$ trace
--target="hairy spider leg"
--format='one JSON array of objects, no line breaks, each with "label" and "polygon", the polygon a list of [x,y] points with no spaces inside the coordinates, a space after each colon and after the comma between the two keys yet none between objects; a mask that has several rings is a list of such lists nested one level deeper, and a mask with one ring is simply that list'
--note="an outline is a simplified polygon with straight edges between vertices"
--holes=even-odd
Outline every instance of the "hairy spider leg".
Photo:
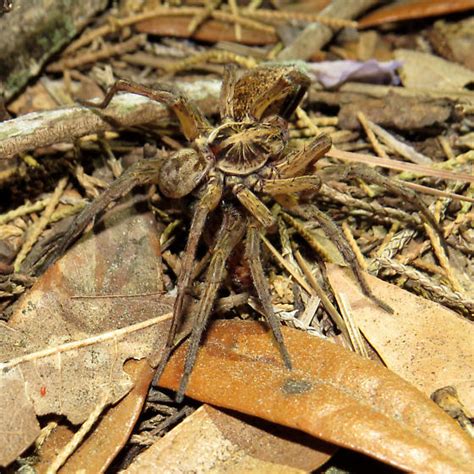
[{"label": "hairy spider leg", "polygon": [[65,234],[62,236],[59,244],[54,250],[41,264],[41,269],[51,265],[60,257],[64,254],[66,250],[81,234],[85,229],[89,223],[93,221],[97,215],[103,211],[111,204],[127,194],[137,186],[148,184],[156,180],[162,160],[158,159],[149,159],[145,160],[141,160],[131,166],[118,178],[97,198],[82,210],[73,221]]},{"label": "hairy spider leg", "polygon": [[309,165],[310,165],[326,154],[330,149],[332,145],[332,142],[329,136],[325,134],[321,134],[313,139],[308,146],[290,153],[283,160],[275,162],[273,166],[279,178],[288,178],[296,176],[304,172]]},{"label": "hairy spider leg", "polygon": [[347,242],[339,227],[323,212],[313,205],[299,206],[288,209],[289,213],[294,213],[308,220],[315,219],[320,225],[323,230],[334,243],[346,262],[347,262],[358,281],[363,293],[381,308],[390,314],[394,313],[393,309],[375,295],[373,293],[369,286],[357,260],[356,256],[353,250]]},{"label": "hairy spider leg", "polygon": [[225,265],[234,247],[242,240],[245,230],[245,220],[239,211],[233,207],[226,207],[224,211],[223,221],[220,228],[215,242],[214,249],[206,275],[203,290],[195,318],[191,335],[188,349],[185,360],[184,370],[176,397],[177,402],[182,401],[197,355],[201,338],[211,311],[218,290],[222,282],[225,272]]},{"label": "hairy spider leg", "polygon": [[322,182],[320,177],[316,175],[304,175],[299,177],[288,178],[262,179],[259,184],[260,189],[265,193],[273,195],[277,194],[288,194],[306,191],[318,191],[321,187]]},{"label": "hairy spider leg", "polygon": [[240,202],[256,219],[259,222],[266,228],[270,227],[275,223],[274,218],[271,212],[268,208],[252,191],[242,184],[237,184],[231,190]]},{"label": "hairy spider leg", "polygon": [[233,106],[233,98],[235,85],[237,81],[237,67],[232,64],[227,64],[224,69],[223,80],[221,88],[219,103],[219,107],[220,117],[223,122],[226,119],[231,119],[234,117]]},{"label": "hairy spider leg", "polygon": [[197,247],[208,215],[216,208],[220,201],[223,190],[223,183],[222,176],[219,174],[209,179],[208,186],[204,193],[196,205],[193,216],[186,245],[185,252],[178,279],[178,287],[177,296],[174,305],[172,323],[168,335],[167,340],[155,373],[153,384],[157,385],[175,346],[175,339],[178,331],[182,323],[184,303],[193,275],[193,268]]},{"label": "hairy spider leg", "polygon": [[291,370],[292,368],[291,358],[286,348],[280,326],[280,323],[275,314],[272,306],[270,292],[267,284],[262,265],[260,255],[260,239],[256,223],[254,221],[249,223],[246,239],[246,255],[250,268],[254,286],[256,290],[264,309],[264,314],[268,324],[270,327],[274,336],[286,367]]},{"label": "hairy spider leg", "polygon": [[394,180],[388,178],[382,175],[370,167],[359,164],[347,164],[343,170],[344,176],[360,178],[373,184],[376,184],[388,190],[414,204],[416,208],[420,211],[426,222],[428,224],[433,228],[438,235],[440,242],[444,249],[447,255],[449,255],[448,247],[443,232],[434,216],[429,209],[418,196],[415,191],[403,187],[403,185]]},{"label": "hairy spider leg", "polygon": [[177,117],[180,123],[182,131],[188,141],[196,139],[203,131],[207,131],[211,128],[209,123],[200,110],[183,95],[173,91],[169,90],[163,85],[158,86],[162,89],[153,89],[130,81],[118,80],[108,91],[103,101],[99,104],[87,101],[82,101],[81,104],[91,107],[105,109],[114,96],[119,92],[128,92],[146,97],[150,99],[164,104],[171,108]]}]

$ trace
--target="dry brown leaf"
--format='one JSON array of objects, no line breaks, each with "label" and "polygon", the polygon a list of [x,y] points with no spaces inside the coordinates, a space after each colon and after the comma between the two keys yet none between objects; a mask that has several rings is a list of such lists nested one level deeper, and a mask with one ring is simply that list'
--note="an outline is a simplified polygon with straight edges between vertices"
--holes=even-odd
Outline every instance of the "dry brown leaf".
[{"label": "dry brown leaf", "polygon": [[[126,362],[124,369],[131,378],[134,385],[133,389],[121,400],[114,406],[109,408],[103,415],[94,430],[67,461],[59,471],[60,473],[79,472],[83,474],[97,474],[105,471],[126,443],[140,414],[155,372],[149,365],[145,358],[139,361],[131,360]],[[39,459],[34,468],[37,474],[46,473],[49,467],[59,452],[71,439],[74,433],[64,426],[59,425],[47,438],[42,445],[38,455]]]},{"label": "dry brown leaf", "polygon": [[468,0],[399,0],[377,9],[371,12],[359,21],[360,27],[367,27],[386,24],[390,22],[400,21],[409,19],[424,18],[457,12],[465,11],[474,8],[474,0]]},{"label": "dry brown leaf", "polygon": [[[13,461],[38,435],[36,416],[53,413],[67,416],[72,423],[83,423],[105,393],[110,403],[114,403],[123,397],[132,387],[131,378],[122,370],[125,359],[146,357],[167,333],[170,314],[159,316],[171,309],[172,301],[159,294],[159,243],[152,214],[136,214],[131,203],[111,212],[105,221],[106,228],[92,239],[90,234],[54,266],[47,271],[27,295],[19,302],[8,327],[0,326],[1,345],[0,350],[0,392],[3,398],[0,411],[0,465],[5,465]],[[97,299],[97,295],[111,296]]]},{"label": "dry brown leaf", "polygon": [[441,89],[452,90],[460,90],[470,83],[474,82],[474,72],[456,63],[451,62],[431,54],[411,50],[399,49],[394,52],[395,58],[403,63],[400,71],[400,75],[402,82],[405,87],[420,87],[437,90]]},{"label": "dry brown leaf", "polygon": [[[384,367],[333,344],[290,328],[283,328],[285,341],[294,365],[292,372],[285,369],[271,335],[262,324],[242,321],[220,321],[212,325],[202,346],[187,389],[187,395],[211,404],[235,410],[303,431],[326,441],[361,452],[405,470],[426,473],[470,472],[474,461],[474,443],[455,422],[414,387]],[[177,389],[182,373],[187,343],[177,350],[160,381],[163,387]]]},{"label": "dry brown leaf", "polygon": [[161,472],[187,472],[240,473],[287,473],[295,474],[313,471],[329,460],[336,448],[292,430],[284,430],[276,425],[265,424],[259,420],[232,415],[208,406],[204,405],[166,435],[137,457],[124,473],[129,474],[141,474]]},{"label": "dry brown leaf", "polygon": [[348,271],[335,265],[328,265],[328,276],[332,286],[336,292],[345,294],[349,300],[354,318],[361,331],[389,368],[421,390],[428,396],[437,389],[450,385],[455,387],[462,402],[470,411],[474,413],[474,329],[473,324],[440,305],[412,294],[398,287],[371,276],[367,275],[371,288],[377,296],[387,303],[395,310],[395,314],[391,315],[369,303]]}]

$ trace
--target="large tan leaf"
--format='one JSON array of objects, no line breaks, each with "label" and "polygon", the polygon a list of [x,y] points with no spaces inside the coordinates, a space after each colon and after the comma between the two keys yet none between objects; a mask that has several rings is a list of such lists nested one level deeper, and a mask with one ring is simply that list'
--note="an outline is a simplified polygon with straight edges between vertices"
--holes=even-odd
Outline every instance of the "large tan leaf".
[{"label": "large tan leaf", "polygon": [[[270,421],[301,430],[326,441],[364,453],[405,470],[416,472],[471,472],[474,461],[474,443],[455,422],[414,387],[384,367],[333,344],[290,328],[283,328],[285,340],[294,365],[292,372],[285,369],[273,340],[265,327],[258,323],[238,321],[221,321],[212,325],[201,349],[186,393],[190,396],[208,403],[264,418]],[[161,386],[178,389],[187,346],[185,343],[174,355],[160,381]]]},{"label": "large tan leaf", "polygon": [[338,293],[344,293],[349,299],[355,321],[367,339],[390,369],[417,387],[428,396],[437,389],[450,385],[455,387],[462,402],[474,414],[474,325],[443,306],[412,294],[398,287],[371,276],[367,275],[371,287],[377,296],[387,303],[395,310],[395,314],[391,315],[369,302],[347,270],[335,265],[328,265],[328,276],[332,286]]},{"label": "large tan leaf", "polygon": [[[336,447],[315,440],[300,433],[296,436],[286,429],[279,435],[275,425],[271,427],[259,424],[254,420],[237,417],[211,407],[204,405],[166,435],[137,457],[129,468],[123,471],[127,474],[149,474],[159,472],[192,472],[201,473],[208,472],[228,474],[246,472],[280,474],[295,474],[313,471],[329,460]],[[307,443],[313,443],[310,448]]]},{"label": "large tan leaf", "polygon": [[[0,326],[0,392],[2,400],[0,407],[0,465],[6,465],[15,459],[37,436],[39,428],[35,416],[53,413],[67,416],[72,423],[82,423],[103,397],[112,404],[123,397],[132,387],[131,379],[123,370],[123,362],[129,358],[142,358],[148,355],[156,343],[161,343],[168,330],[170,315],[160,316],[171,309],[171,301],[159,294],[159,246],[154,220],[151,214],[135,214],[132,205],[114,209],[105,222],[106,228],[93,238],[89,235],[46,273],[19,303],[8,327]],[[110,296],[97,299],[97,295]]]}]

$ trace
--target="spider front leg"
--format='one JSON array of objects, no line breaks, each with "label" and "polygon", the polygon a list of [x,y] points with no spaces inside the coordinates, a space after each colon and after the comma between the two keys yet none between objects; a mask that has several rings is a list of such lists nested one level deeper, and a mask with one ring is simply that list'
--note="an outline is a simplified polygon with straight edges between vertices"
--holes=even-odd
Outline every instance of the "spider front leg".
[{"label": "spider front leg", "polygon": [[223,279],[225,272],[225,265],[233,249],[243,239],[245,228],[245,220],[237,209],[233,207],[224,208],[223,221],[218,233],[214,247],[214,249],[207,272],[199,304],[193,325],[188,351],[186,356],[184,370],[176,397],[177,402],[182,401],[196,358],[203,332],[208,319],[219,288]]},{"label": "spider front leg", "polygon": [[316,175],[306,175],[293,178],[288,178],[262,179],[258,184],[258,190],[268,194],[276,195],[280,194],[290,194],[305,191],[318,191],[321,186],[321,178]]},{"label": "spider front leg", "polygon": [[270,293],[263,269],[260,256],[260,240],[258,230],[255,222],[251,222],[248,227],[246,239],[246,257],[249,264],[254,285],[261,302],[263,306],[265,315],[267,322],[271,329],[277,343],[284,362],[287,368],[291,370],[292,366],[291,359],[285,345],[279,322],[273,310]]},{"label": "spider front leg", "polygon": [[[266,90],[255,98],[249,110],[250,114],[257,119],[261,119],[265,114],[268,115],[270,110],[286,120],[288,120],[299,105],[303,98],[311,83],[309,77],[295,68],[289,68],[287,72],[279,76],[277,80]],[[278,110],[273,111],[275,104],[278,104]]]},{"label": "spider front leg", "polygon": [[164,104],[173,110],[179,121],[184,135],[190,141],[194,140],[204,131],[210,129],[209,123],[199,109],[195,106],[183,95],[167,89],[163,86],[157,90],[132,82],[123,80],[119,80],[110,88],[102,102],[98,104],[88,101],[82,101],[81,104],[91,107],[102,108],[106,108],[114,96],[119,92],[127,92],[143,96]]},{"label": "spider front leg", "polygon": [[331,138],[326,134],[321,134],[312,140],[306,148],[306,146],[290,153],[281,160],[276,162],[273,166],[279,178],[288,178],[301,175],[309,165],[313,163],[326,154],[330,149],[332,145]]},{"label": "spider front leg", "polygon": [[225,66],[221,91],[219,102],[219,109],[221,120],[228,118],[232,118],[234,116],[233,105],[233,97],[235,85],[237,81],[237,68],[234,64],[229,64]]},{"label": "spider front leg", "polygon": [[160,360],[157,367],[153,383],[157,384],[164,370],[174,348],[176,335],[182,323],[184,304],[188,289],[191,283],[197,246],[199,242],[208,215],[216,208],[220,201],[223,190],[223,182],[221,174],[210,177],[206,190],[196,205],[193,216],[186,245],[185,252],[178,280],[178,289],[173,312],[173,318],[165,346],[160,356]]}]

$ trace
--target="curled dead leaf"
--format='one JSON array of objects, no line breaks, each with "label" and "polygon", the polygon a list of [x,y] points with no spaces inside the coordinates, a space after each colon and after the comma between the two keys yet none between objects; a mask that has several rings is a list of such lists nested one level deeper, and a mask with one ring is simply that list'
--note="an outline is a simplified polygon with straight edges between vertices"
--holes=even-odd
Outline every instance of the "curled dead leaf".
[{"label": "curled dead leaf", "polygon": [[[294,363],[293,371],[285,370],[270,334],[259,323],[238,321],[222,321],[213,324],[209,330],[189,383],[187,395],[214,405],[232,409],[300,430],[326,441],[361,452],[405,470],[425,473],[470,472],[474,458],[474,443],[447,415],[415,388],[385,368],[330,343],[289,328],[283,328],[286,344]],[[177,390],[182,372],[186,345],[182,345],[174,355],[160,381],[161,386]]]}]

